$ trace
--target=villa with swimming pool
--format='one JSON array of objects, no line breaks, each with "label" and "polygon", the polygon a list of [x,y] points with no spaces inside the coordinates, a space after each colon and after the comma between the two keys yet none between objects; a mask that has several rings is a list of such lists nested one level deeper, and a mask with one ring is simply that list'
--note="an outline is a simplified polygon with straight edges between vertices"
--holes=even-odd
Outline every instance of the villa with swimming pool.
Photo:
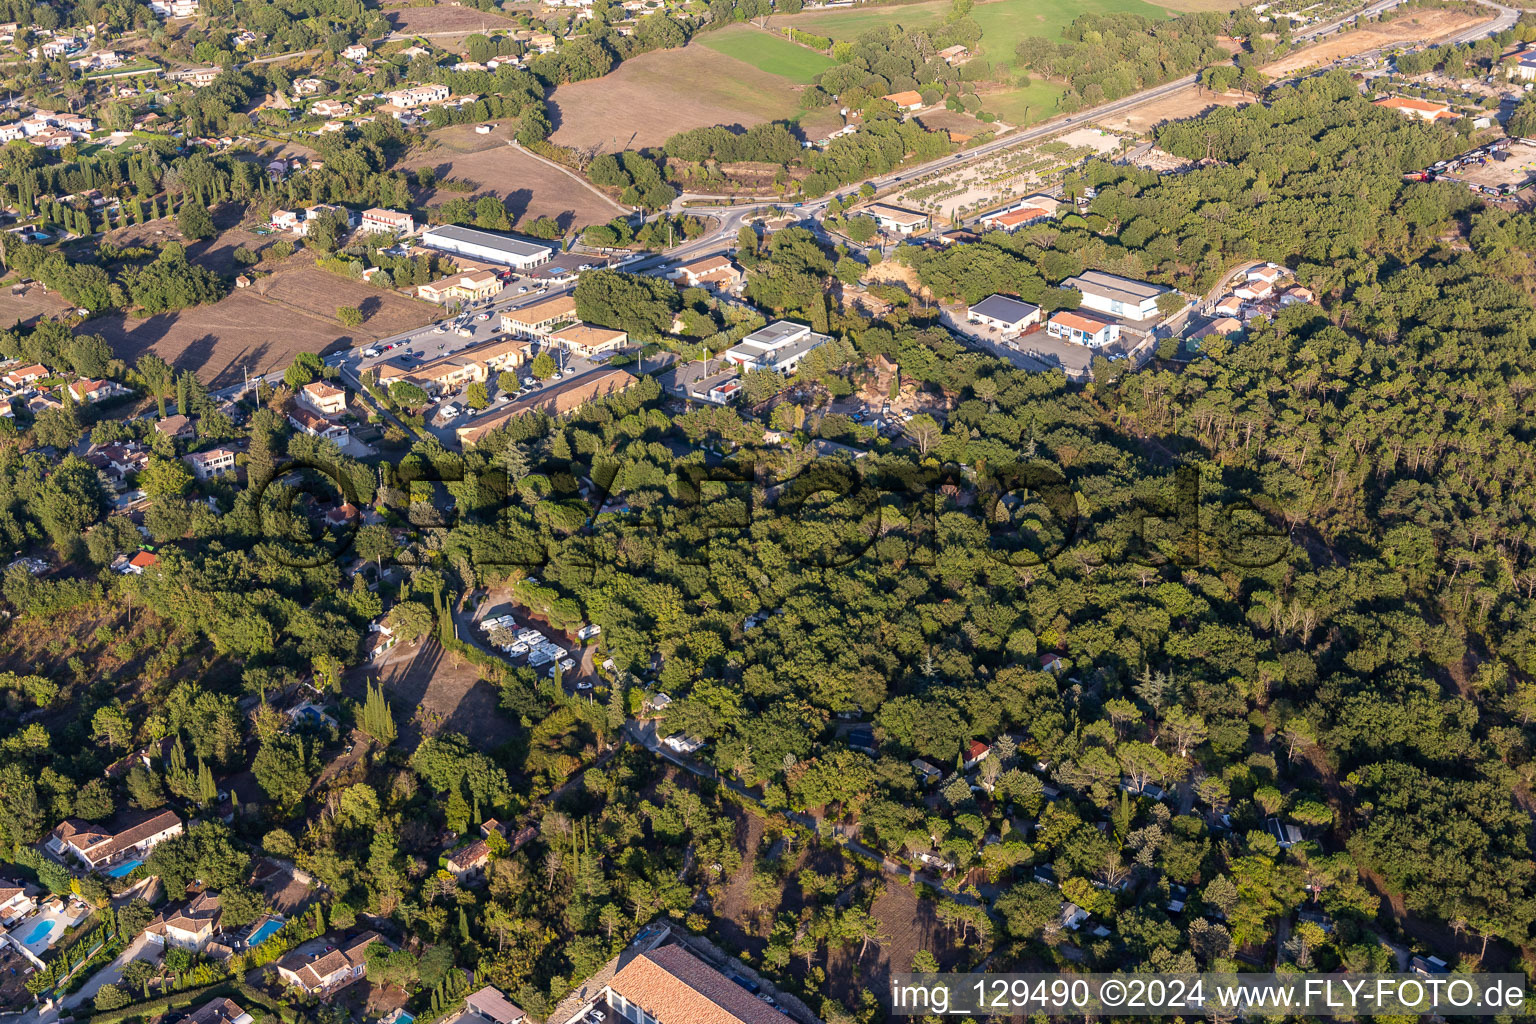
[{"label": "villa with swimming pool", "polygon": [[102,872],[112,877],[123,877],[137,867],[155,846],[183,831],[183,822],[174,812],[167,810],[105,824],[97,824],[71,818],[62,823],[49,834],[43,845],[46,850],[65,864],[71,857],[87,870]]}]

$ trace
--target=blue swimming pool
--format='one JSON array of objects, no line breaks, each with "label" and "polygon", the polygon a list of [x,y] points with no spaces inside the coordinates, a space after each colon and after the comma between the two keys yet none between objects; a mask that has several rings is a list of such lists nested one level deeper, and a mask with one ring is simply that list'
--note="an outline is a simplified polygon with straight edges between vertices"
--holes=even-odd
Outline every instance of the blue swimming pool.
[{"label": "blue swimming pool", "polygon": [[54,922],[50,919],[36,922],[22,940],[23,945],[30,946],[47,940],[54,927]]},{"label": "blue swimming pool", "polygon": [[248,941],[250,946],[257,946],[280,930],[284,922],[276,919],[266,921],[252,933]]},{"label": "blue swimming pool", "polygon": [[121,878],[127,875],[135,868],[142,864],[142,860],[138,859],[134,859],[123,863],[109,870],[108,875],[114,878]]}]

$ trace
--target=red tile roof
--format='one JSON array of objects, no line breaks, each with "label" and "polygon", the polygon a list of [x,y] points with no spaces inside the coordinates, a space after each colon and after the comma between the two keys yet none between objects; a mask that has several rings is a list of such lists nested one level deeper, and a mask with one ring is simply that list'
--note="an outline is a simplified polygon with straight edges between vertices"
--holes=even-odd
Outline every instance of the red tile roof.
[{"label": "red tile roof", "polygon": [[661,1024],[787,1024],[784,1016],[681,947],[670,944],[642,954],[620,969],[609,984],[610,988],[643,1009]]}]

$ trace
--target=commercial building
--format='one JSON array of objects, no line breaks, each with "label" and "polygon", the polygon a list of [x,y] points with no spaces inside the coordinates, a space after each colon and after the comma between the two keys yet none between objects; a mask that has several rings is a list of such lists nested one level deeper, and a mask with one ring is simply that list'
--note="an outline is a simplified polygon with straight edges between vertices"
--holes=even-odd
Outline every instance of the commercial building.
[{"label": "commercial building", "polygon": [[57,857],[71,856],[86,868],[93,870],[107,870],[141,859],[161,842],[183,832],[183,823],[175,813],[167,810],[123,822],[106,825],[91,824],[77,819],[68,819],[53,830],[45,842],[45,848]]},{"label": "commercial building", "polygon": [[429,302],[443,303],[454,301],[478,302],[492,298],[501,291],[502,285],[498,277],[492,271],[481,271],[473,273],[458,275],[417,287],[417,296]]},{"label": "commercial building", "polygon": [[744,371],[766,369],[785,374],[792,374],[806,355],[830,342],[830,337],[812,332],[808,326],[787,321],[776,321],[743,338],[741,342],[724,353],[725,360]]},{"label": "commercial building", "polygon": [[530,346],[525,340],[502,337],[468,347],[416,367],[406,367],[393,363],[382,363],[376,368],[379,383],[386,386],[397,380],[408,380],[430,390],[448,390],[473,381],[485,382],[494,373],[520,366],[525,362]]},{"label": "commercial building", "polygon": [[501,315],[501,327],[504,332],[530,337],[543,337],[559,324],[574,322],[577,318],[574,294],[566,293],[519,309],[509,310]]},{"label": "commercial building", "polygon": [[628,343],[628,335],[624,331],[580,323],[556,331],[549,336],[549,340],[571,352],[588,358],[592,358],[604,353],[616,351]]},{"label": "commercial building", "polygon": [[1048,321],[1047,330],[1049,336],[1094,348],[1102,347],[1119,339],[1120,325],[1112,321],[1103,320],[1076,312],[1064,311],[1056,314]]},{"label": "commercial building", "polygon": [[488,434],[505,425],[511,420],[529,412],[540,411],[552,416],[568,415],[588,402],[621,392],[637,382],[637,378],[625,370],[599,368],[543,389],[457,430],[456,434],[463,447],[471,447]]},{"label": "commercial building", "polygon": [[714,290],[731,290],[743,281],[743,273],[728,256],[720,255],[697,260],[673,270],[668,277],[687,287],[702,287]]},{"label": "commercial building", "polygon": [[880,230],[905,236],[922,232],[929,227],[930,217],[926,214],[884,204],[874,204],[861,212],[873,218]]},{"label": "commercial building", "polygon": [[1021,227],[1049,219],[1052,215],[1051,211],[1042,207],[1027,205],[1016,207],[984,216],[981,220],[981,224],[990,229],[1011,232]]},{"label": "commercial building", "polygon": [[1431,122],[1444,119],[1453,119],[1457,116],[1449,105],[1407,97],[1394,96],[1376,100],[1374,105],[1387,109],[1395,110],[1409,117]]},{"label": "commercial building", "polygon": [[1082,293],[1082,308],[1134,321],[1153,319],[1158,316],[1157,297],[1172,290],[1168,287],[1135,280],[1095,270],[1091,270],[1063,281],[1063,287],[1075,288]]},{"label": "commercial building", "polygon": [[1005,296],[993,295],[968,308],[967,317],[968,322],[981,324],[1006,333],[1018,333],[1028,326],[1039,322],[1041,310],[1038,306]]},{"label": "commercial building", "polygon": [[507,235],[453,225],[445,225],[429,229],[422,237],[421,243],[427,247],[488,262],[507,265],[515,269],[525,269],[538,266],[549,261],[554,253],[551,246]]}]

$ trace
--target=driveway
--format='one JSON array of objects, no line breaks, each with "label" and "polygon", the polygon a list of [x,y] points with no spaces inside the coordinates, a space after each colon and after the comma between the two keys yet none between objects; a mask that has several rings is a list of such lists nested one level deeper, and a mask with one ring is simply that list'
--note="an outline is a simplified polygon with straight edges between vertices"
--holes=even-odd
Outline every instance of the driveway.
[{"label": "driveway", "polygon": [[78,991],[64,998],[59,1005],[61,1009],[68,1010],[92,1002],[100,988],[108,984],[115,984],[121,979],[123,969],[131,962],[139,958],[155,965],[159,962],[163,951],[161,946],[150,942],[147,933],[140,933],[121,954],[89,979]]}]

